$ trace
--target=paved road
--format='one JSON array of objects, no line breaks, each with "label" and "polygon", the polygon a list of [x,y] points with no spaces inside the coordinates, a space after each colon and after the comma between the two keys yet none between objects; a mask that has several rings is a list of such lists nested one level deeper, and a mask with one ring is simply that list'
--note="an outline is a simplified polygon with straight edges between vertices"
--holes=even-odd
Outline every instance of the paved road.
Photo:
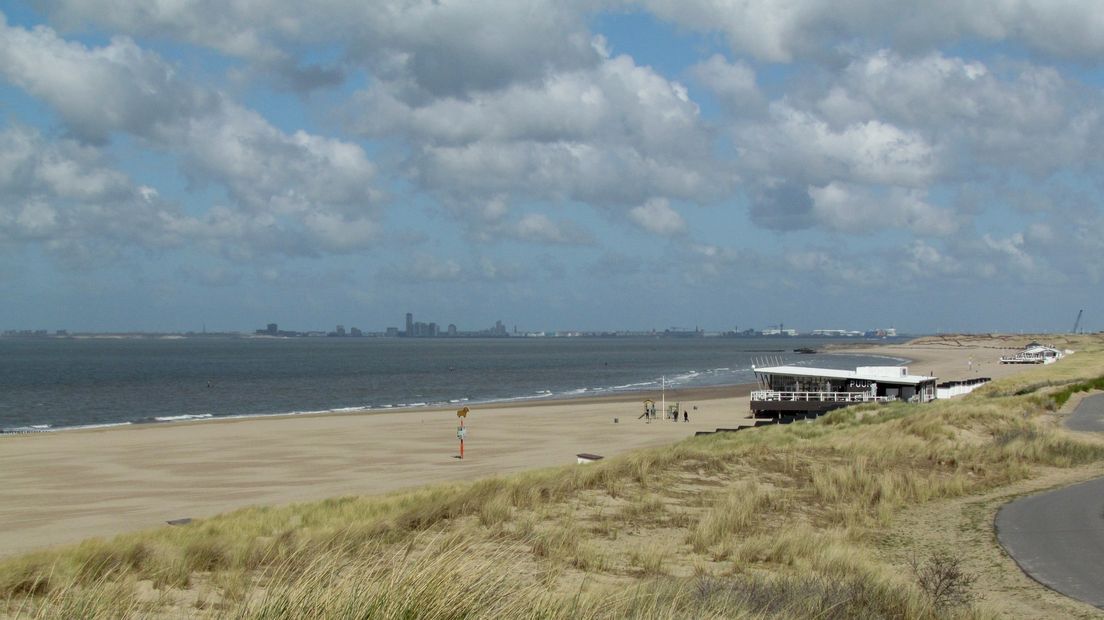
[{"label": "paved road", "polygon": [[[1104,609],[1104,478],[1017,500],[1003,507],[996,516],[996,527],[999,542],[1027,574],[1041,583],[1061,593]],[[1088,397],[1082,401],[1067,423],[1070,429],[1104,432],[1104,394]]]},{"label": "paved road", "polygon": [[1104,393],[1084,398],[1074,412],[1066,421],[1066,425],[1070,430],[1090,432],[1104,432]]}]

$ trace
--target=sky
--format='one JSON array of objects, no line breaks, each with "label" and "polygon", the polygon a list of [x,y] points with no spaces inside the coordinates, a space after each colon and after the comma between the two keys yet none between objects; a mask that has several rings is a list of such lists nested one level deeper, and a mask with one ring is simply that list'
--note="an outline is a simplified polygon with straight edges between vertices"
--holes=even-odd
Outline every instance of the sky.
[{"label": "sky", "polygon": [[894,0],[426,0],[45,0],[0,2],[0,329],[123,331],[253,330],[273,321],[288,329],[332,329],[336,323],[376,331],[414,319],[480,330],[499,320],[523,330],[793,327],[799,330],[896,328],[911,333],[962,331],[1069,331],[1080,308],[1085,330],[1104,329],[1104,211],[1099,204],[1104,176],[1104,13],[1093,0],[898,1]]}]

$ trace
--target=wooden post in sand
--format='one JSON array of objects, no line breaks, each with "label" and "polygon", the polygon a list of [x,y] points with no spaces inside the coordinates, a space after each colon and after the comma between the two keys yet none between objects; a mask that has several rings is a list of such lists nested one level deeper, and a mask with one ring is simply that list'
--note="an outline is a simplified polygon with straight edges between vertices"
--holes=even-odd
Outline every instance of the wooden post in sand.
[{"label": "wooden post in sand", "polygon": [[460,459],[464,459],[464,439],[466,434],[466,430],[464,427],[464,422],[470,409],[466,406],[456,412],[460,423],[457,434],[460,444]]}]

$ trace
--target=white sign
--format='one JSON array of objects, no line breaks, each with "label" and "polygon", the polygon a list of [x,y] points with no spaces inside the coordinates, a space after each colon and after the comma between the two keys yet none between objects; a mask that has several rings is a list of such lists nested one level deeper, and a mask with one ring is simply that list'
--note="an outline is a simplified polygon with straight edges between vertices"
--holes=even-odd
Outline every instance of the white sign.
[{"label": "white sign", "polygon": [[467,428],[459,427],[457,431],[457,438],[463,440],[465,437],[467,432]]}]

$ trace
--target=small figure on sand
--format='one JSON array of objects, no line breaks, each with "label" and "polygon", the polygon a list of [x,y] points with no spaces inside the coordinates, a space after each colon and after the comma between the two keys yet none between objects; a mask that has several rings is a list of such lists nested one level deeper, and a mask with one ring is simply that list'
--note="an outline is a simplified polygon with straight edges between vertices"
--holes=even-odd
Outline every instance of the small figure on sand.
[{"label": "small figure on sand", "polygon": [[688,418],[688,412],[689,411],[685,410],[683,412],[683,421],[687,423],[688,423],[689,419]]}]

